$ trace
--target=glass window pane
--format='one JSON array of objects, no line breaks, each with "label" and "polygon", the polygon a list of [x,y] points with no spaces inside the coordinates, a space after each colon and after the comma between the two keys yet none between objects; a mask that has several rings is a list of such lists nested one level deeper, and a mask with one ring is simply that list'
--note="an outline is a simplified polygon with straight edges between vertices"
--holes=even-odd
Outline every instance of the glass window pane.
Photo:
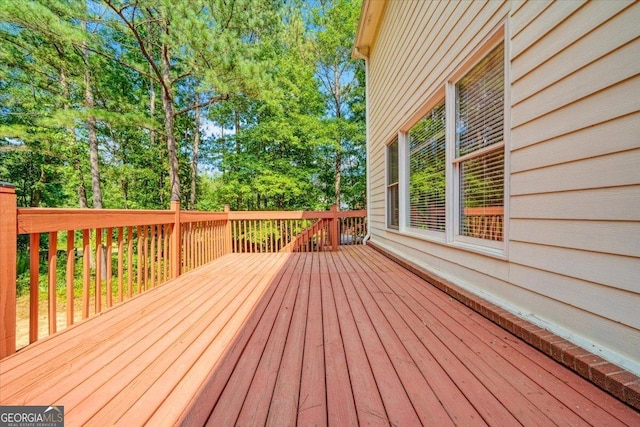
[{"label": "glass window pane", "polygon": [[387,184],[389,185],[398,182],[399,173],[398,158],[398,141],[397,136],[392,143],[388,147],[388,180]]},{"label": "glass window pane", "polygon": [[456,157],[460,157],[477,150],[503,141],[504,117],[504,45],[500,44],[456,84]]},{"label": "glass window pane", "polygon": [[500,149],[494,152],[465,161],[460,163],[460,181],[461,185],[460,198],[460,235],[503,241],[502,227],[503,221],[504,191],[504,150]]},{"label": "glass window pane", "polygon": [[388,227],[393,228],[399,228],[399,191],[398,184],[395,184],[388,187]]},{"label": "glass window pane", "polygon": [[408,135],[409,143],[409,201],[410,205],[409,220],[409,225],[415,228],[441,231],[445,231],[445,184],[446,180],[445,169],[446,144],[445,135],[446,122],[445,113],[445,105],[443,100],[414,126],[410,130]]},{"label": "glass window pane", "polygon": [[[465,160],[458,163],[460,204],[460,235],[499,241],[503,241],[504,191],[504,97],[504,43],[495,48],[456,84],[456,144],[455,149],[457,157],[467,156]],[[484,149],[497,144],[497,149],[476,154],[478,150]]]},{"label": "glass window pane", "polygon": [[399,224],[399,198],[398,179],[399,175],[398,154],[398,138],[396,137],[389,145],[387,148],[388,173],[387,192],[387,226],[391,228],[398,228]]}]

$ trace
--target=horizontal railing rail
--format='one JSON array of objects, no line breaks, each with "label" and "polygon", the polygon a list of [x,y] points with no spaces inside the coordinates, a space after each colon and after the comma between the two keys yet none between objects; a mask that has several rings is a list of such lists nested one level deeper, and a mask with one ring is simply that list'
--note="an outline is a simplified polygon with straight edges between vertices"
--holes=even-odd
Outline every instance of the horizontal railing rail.
[{"label": "horizontal railing rail", "polygon": [[[0,183],[0,338],[0,358],[10,355],[20,348],[67,327],[82,319],[96,315],[118,303],[155,287],[226,254],[233,252],[319,251],[337,249],[339,244],[362,244],[366,231],[366,211],[339,212],[334,206],[330,211],[278,211],[258,212],[244,211],[204,212],[182,211],[178,202],[172,202],[170,210],[136,210],[41,208],[17,208],[15,191],[12,185]],[[23,271],[17,276],[18,263]],[[18,286],[23,295],[17,297]]]},{"label": "horizontal railing rail", "polygon": [[35,208],[17,208],[17,225],[19,234],[41,233],[74,229],[89,229],[98,227],[105,228],[111,228],[144,225],[149,224],[172,224],[175,220],[175,215],[173,211],[133,210],[99,209]]}]

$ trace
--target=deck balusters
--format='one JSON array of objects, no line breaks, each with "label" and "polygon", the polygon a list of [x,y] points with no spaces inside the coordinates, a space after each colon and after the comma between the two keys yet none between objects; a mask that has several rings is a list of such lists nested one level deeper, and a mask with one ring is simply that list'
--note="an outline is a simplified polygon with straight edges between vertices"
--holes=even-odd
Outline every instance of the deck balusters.
[{"label": "deck balusters", "polygon": [[66,321],[67,327],[72,325],[74,322],[74,305],[75,301],[74,290],[75,266],[75,230],[67,230],[67,249],[66,278]]},{"label": "deck balusters", "polygon": [[57,269],[56,267],[57,263],[57,232],[49,232],[49,239],[48,262],[48,300],[49,334],[54,334],[57,330],[56,296],[57,281],[56,279]]},{"label": "deck balusters", "polygon": [[95,310],[94,314],[100,313],[103,310],[101,309],[102,305],[101,303],[102,297],[102,263],[103,259],[102,236],[102,228],[96,228],[96,251],[95,266],[96,264],[94,283],[94,304]]},{"label": "deck balusters", "polygon": [[[180,211],[178,202],[172,202],[170,211],[102,210],[98,213],[85,209],[13,208],[17,234],[29,234],[29,298],[28,342],[33,343],[47,334],[72,325],[79,319],[85,319],[128,299],[154,288],[172,278],[210,262],[230,252],[258,253],[289,252],[318,252],[327,250],[340,242],[358,242],[357,236],[364,237],[364,212],[351,213],[334,210],[327,212],[233,212],[226,208],[224,212],[202,212]],[[16,351],[10,346],[17,341],[5,327],[0,357]],[[17,319],[15,312],[17,297],[8,294],[0,303],[15,310],[5,309],[5,316],[13,317],[6,324]],[[41,253],[39,236],[46,232],[49,244],[47,254]],[[47,279],[40,278],[40,266],[47,259]],[[58,278],[64,275],[65,292],[57,293]],[[47,296],[42,295],[39,288],[42,280],[47,280]],[[0,232],[7,229],[8,216],[2,215]],[[58,243],[61,238],[66,240],[66,248],[58,252]],[[66,254],[66,263],[57,262],[60,253]],[[337,230],[350,237],[341,239],[336,236]],[[5,260],[12,259],[4,251],[0,256]],[[82,262],[82,269],[76,268],[76,262]],[[2,276],[4,290],[8,281]],[[82,238],[76,243],[76,234]]]},{"label": "deck balusters", "polygon": [[29,343],[32,343],[38,340],[39,296],[39,251],[40,233],[32,233],[30,236],[30,302]]},{"label": "deck balusters", "polygon": [[142,270],[144,262],[142,244],[143,246],[142,230],[141,226],[136,227],[137,241],[137,288],[136,293],[140,293],[141,287],[142,289],[143,272]]},{"label": "deck balusters", "polygon": [[151,288],[155,287],[155,274],[156,268],[155,262],[156,262],[155,258],[156,244],[156,232],[155,225],[151,225],[149,235],[150,233],[150,252],[149,256],[150,260],[149,283],[149,287]]},{"label": "deck balusters", "polygon": [[130,298],[132,297],[133,289],[133,227],[129,226],[127,228],[127,280],[127,297]]},{"label": "deck balusters", "polygon": [[90,300],[89,302],[90,290],[90,233],[88,229],[84,229],[83,232],[83,295],[82,293],[83,301],[83,308],[82,319],[89,317],[89,308]]},{"label": "deck balusters", "polygon": [[106,303],[108,308],[112,307],[113,303],[112,274],[113,275],[112,267],[113,237],[113,228],[107,228],[106,231],[106,290]]},{"label": "deck balusters", "polygon": [[117,235],[118,255],[118,260],[117,258],[118,265],[117,269],[118,287],[118,302],[123,302],[123,281],[124,265],[124,261],[123,257],[124,251],[123,227],[118,227]]}]

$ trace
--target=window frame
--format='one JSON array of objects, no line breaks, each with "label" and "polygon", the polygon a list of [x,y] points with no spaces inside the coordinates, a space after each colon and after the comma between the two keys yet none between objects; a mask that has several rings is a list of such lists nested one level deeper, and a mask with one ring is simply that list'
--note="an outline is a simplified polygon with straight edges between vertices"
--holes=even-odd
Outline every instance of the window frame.
[{"label": "window frame", "polygon": [[[402,192],[405,196],[405,202],[400,206],[404,206],[405,215],[401,215],[405,220],[403,231],[408,234],[413,234],[437,241],[445,241],[448,226],[447,219],[449,215],[448,210],[447,189],[449,185],[447,177],[447,157],[448,143],[447,139],[448,129],[447,130],[448,117],[445,92],[444,88],[440,88],[430,99],[424,106],[402,130],[402,141],[404,166],[403,170],[406,172],[403,175],[405,184]],[[411,222],[410,218],[411,214],[410,173],[411,154],[410,143],[410,131],[428,114],[430,114],[443,100],[445,105],[445,200],[445,229],[442,231],[430,229],[424,229],[411,226]]]},{"label": "window frame", "polygon": [[[400,184],[401,180],[400,157],[400,138],[397,134],[385,144],[385,220],[386,228],[392,230],[400,230],[400,220],[402,209],[400,203]],[[394,182],[390,182],[391,178],[391,148],[394,143],[396,144],[396,154],[395,159],[397,163],[396,168],[398,172],[397,180]],[[398,223],[394,225],[391,221],[393,217],[391,211],[394,205],[391,202],[391,195],[394,188],[396,196],[395,205],[398,209],[398,213],[397,217]]]},{"label": "window frame", "polygon": [[[509,189],[510,163],[509,153],[510,141],[510,96],[509,47],[507,22],[502,22],[495,31],[480,44],[449,76],[445,76],[444,82],[431,93],[427,100],[400,129],[399,141],[400,219],[400,232],[406,235],[503,259],[508,258],[509,202]],[[445,231],[421,230],[410,226],[409,151],[409,130],[437,105],[444,99],[445,103],[445,214]],[[456,158],[456,84],[461,80],[479,63],[493,51],[500,43],[504,46],[503,62],[504,84],[504,92],[503,141]],[[500,241],[460,235],[460,212],[462,208],[460,173],[460,166],[463,161],[501,150],[504,154],[503,178],[503,214],[502,237]]]},{"label": "window frame", "polygon": [[[508,157],[507,142],[509,137],[508,116],[510,108],[508,93],[509,85],[507,40],[503,30],[495,35],[479,49],[475,55],[461,67],[454,79],[450,79],[446,84],[447,100],[447,117],[450,121],[447,127],[448,160],[447,165],[451,170],[449,175],[451,186],[448,202],[453,210],[447,218],[450,222],[448,240],[463,245],[469,245],[503,253],[506,251],[507,232],[508,178]],[[457,90],[456,86],[474,67],[488,56],[499,44],[503,44],[503,70],[504,76],[503,99],[503,141],[474,151],[461,156],[456,156],[456,131],[457,111],[456,102]],[[461,195],[461,176],[460,169],[463,162],[489,154],[498,152],[502,150],[504,158],[503,175],[503,221],[502,240],[498,241],[464,235],[460,233],[461,227],[460,221],[462,208]]]}]

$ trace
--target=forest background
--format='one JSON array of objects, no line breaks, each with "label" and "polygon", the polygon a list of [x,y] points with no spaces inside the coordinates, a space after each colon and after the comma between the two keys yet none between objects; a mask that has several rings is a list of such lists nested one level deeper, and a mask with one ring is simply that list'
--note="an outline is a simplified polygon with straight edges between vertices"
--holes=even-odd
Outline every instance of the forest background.
[{"label": "forest background", "polygon": [[364,64],[350,57],[360,9],[360,0],[140,0],[136,1],[50,0],[24,1],[0,0],[0,180],[15,184],[20,206],[168,209],[170,200],[179,200],[185,209],[220,210],[226,203],[234,210],[326,209],[335,202],[343,209],[365,208],[365,113]]}]

